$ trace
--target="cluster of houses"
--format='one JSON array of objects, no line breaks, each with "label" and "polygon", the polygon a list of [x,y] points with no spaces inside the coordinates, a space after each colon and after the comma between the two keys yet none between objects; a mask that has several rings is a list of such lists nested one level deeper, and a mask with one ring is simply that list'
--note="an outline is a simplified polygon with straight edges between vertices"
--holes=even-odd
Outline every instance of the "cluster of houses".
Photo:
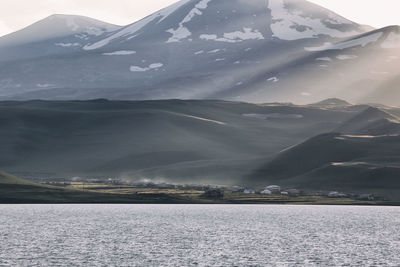
[{"label": "cluster of houses", "polygon": [[243,190],[243,193],[246,194],[252,194],[271,195],[275,194],[274,195],[291,196],[298,196],[302,194],[302,193],[300,190],[296,189],[292,189],[282,190],[280,186],[278,185],[270,185],[261,190],[262,191],[258,191],[251,189],[247,188]]},{"label": "cluster of houses", "polygon": [[[255,190],[250,188],[246,188],[238,186],[222,186],[207,184],[173,184],[162,182],[156,182],[144,180],[145,181],[134,181],[123,179],[113,179],[109,178],[101,179],[82,179],[79,177],[75,177],[70,180],[76,182],[98,183],[114,185],[129,186],[140,188],[168,189],[185,190],[193,190],[204,191],[211,196],[220,197],[221,193],[215,193],[225,191],[236,192],[240,192],[244,194],[276,195],[297,197],[304,194],[304,192],[296,188],[282,190],[281,186],[277,185],[270,185],[261,190]],[[372,194],[347,194],[336,191],[332,191],[330,192],[321,192],[307,193],[307,195],[324,196],[331,198],[355,198],[361,200],[366,200],[371,201],[378,198]]]},{"label": "cluster of houses", "polygon": [[[299,196],[304,194],[305,193],[298,189],[292,189],[282,190],[280,186],[278,185],[270,185],[259,191],[247,188],[243,190],[244,195],[245,194],[252,194],[271,195],[294,196]],[[372,194],[347,194],[335,191],[330,191],[332,192],[325,193],[321,192],[309,193],[307,195],[321,196],[325,196],[331,198],[354,198],[360,200],[374,201],[377,197]]]},{"label": "cluster of houses", "polygon": [[217,189],[228,191],[232,191],[236,192],[241,191],[245,188],[238,186],[223,186],[207,184],[176,184],[161,182],[155,182],[148,180],[134,181],[125,179],[109,178],[102,178],[86,179],[78,177],[75,177],[69,180],[72,182],[81,182],[88,183],[103,184],[121,186],[129,186],[137,188],[142,188],[165,189],[190,190],[203,191]]}]

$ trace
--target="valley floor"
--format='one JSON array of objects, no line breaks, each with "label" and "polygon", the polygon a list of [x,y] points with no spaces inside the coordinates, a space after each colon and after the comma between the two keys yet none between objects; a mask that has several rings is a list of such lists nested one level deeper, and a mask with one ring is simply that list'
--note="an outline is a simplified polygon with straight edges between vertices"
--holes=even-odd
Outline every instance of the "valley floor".
[{"label": "valley floor", "polygon": [[284,204],[307,205],[400,205],[400,202],[395,202],[383,200],[366,201],[349,197],[343,198],[330,198],[326,196],[316,196],[308,195],[294,196],[247,194],[239,192],[224,191],[224,197],[205,197],[205,191],[188,189],[162,189],[100,184],[83,184],[75,183],[66,187],[22,185],[14,184],[2,185],[0,189],[0,203],[5,204],[30,204],[34,203],[39,204],[52,204],[56,203],[63,204],[105,203],[126,204]]}]

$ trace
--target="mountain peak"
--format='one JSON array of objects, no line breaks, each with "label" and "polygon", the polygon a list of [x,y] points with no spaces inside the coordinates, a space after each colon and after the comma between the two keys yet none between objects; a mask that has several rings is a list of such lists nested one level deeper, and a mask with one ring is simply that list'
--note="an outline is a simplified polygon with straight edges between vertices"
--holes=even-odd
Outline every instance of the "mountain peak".
[{"label": "mountain peak", "polygon": [[121,27],[84,16],[60,14],[54,14],[43,19],[23,29],[0,38],[0,46],[7,46],[38,42],[49,39],[61,38],[79,34],[85,34],[89,36],[98,36],[104,33],[113,31],[118,29]]},{"label": "mountain peak", "polygon": [[133,42],[138,39],[145,38],[148,32],[156,33],[158,38],[162,38],[164,42],[174,44],[181,42],[197,40],[208,42],[226,42],[230,43],[241,42],[248,40],[264,40],[274,38],[289,41],[311,38],[316,38],[321,35],[333,38],[345,38],[365,32],[364,27],[348,20],[324,8],[304,0],[254,0],[250,1],[236,0],[182,0],[176,3],[124,28],[100,41],[85,47],[86,51],[101,48],[113,43],[124,42]]},{"label": "mountain peak", "polygon": [[350,106],[351,104],[344,100],[337,98],[328,98],[330,99],[323,100],[319,102],[311,104],[308,106],[323,107],[337,107]]},{"label": "mountain peak", "polygon": [[271,28],[275,37],[282,40],[294,40],[308,38],[315,38],[321,35],[326,35],[335,38],[344,38],[356,35],[365,32],[365,27],[357,24],[329,10],[317,5],[304,0],[268,0],[268,7],[271,12]]},{"label": "mountain peak", "polygon": [[56,21],[61,21],[65,23],[68,28],[74,32],[78,32],[85,31],[89,28],[95,27],[98,28],[103,29],[106,31],[110,31],[115,30],[121,26],[114,25],[85,16],[76,15],[62,14],[53,14],[42,20],[41,22],[45,23],[49,22],[53,23]]}]

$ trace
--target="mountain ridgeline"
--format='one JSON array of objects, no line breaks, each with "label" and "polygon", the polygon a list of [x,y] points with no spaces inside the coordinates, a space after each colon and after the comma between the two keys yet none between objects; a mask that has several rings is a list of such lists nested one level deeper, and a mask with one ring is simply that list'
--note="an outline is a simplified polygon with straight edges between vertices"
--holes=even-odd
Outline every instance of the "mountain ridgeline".
[{"label": "mountain ridgeline", "polygon": [[376,29],[352,22],[324,8],[304,0],[182,0],[133,24],[122,27],[79,16],[65,15],[53,15],[22,30],[0,38],[0,98],[4,100],[28,100],[32,99],[55,100],[64,100],[104,98],[117,100],[170,99],[217,99],[253,102],[281,102],[310,103],[326,98],[339,97],[353,102],[397,104],[400,98],[398,94],[400,34],[399,26]]}]

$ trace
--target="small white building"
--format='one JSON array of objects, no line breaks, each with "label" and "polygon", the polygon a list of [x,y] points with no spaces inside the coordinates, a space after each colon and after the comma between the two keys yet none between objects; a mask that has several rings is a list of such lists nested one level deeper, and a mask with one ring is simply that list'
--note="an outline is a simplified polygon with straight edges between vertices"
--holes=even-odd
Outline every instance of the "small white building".
[{"label": "small white building", "polygon": [[335,191],[332,191],[328,193],[328,197],[338,197],[339,196],[339,192]]},{"label": "small white building", "polygon": [[329,193],[328,196],[328,197],[333,198],[343,198],[348,197],[346,194],[335,191],[333,191]]},{"label": "small white building", "polygon": [[277,185],[270,185],[268,186],[264,189],[271,191],[273,193],[279,193],[281,191],[281,187]]},{"label": "small white building", "polygon": [[255,194],[256,193],[255,190],[250,189],[246,189],[242,192],[245,194]]},{"label": "small white building", "polygon": [[271,195],[272,193],[270,190],[266,189],[262,191],[261,190],[260,194],[265,195]]}]

